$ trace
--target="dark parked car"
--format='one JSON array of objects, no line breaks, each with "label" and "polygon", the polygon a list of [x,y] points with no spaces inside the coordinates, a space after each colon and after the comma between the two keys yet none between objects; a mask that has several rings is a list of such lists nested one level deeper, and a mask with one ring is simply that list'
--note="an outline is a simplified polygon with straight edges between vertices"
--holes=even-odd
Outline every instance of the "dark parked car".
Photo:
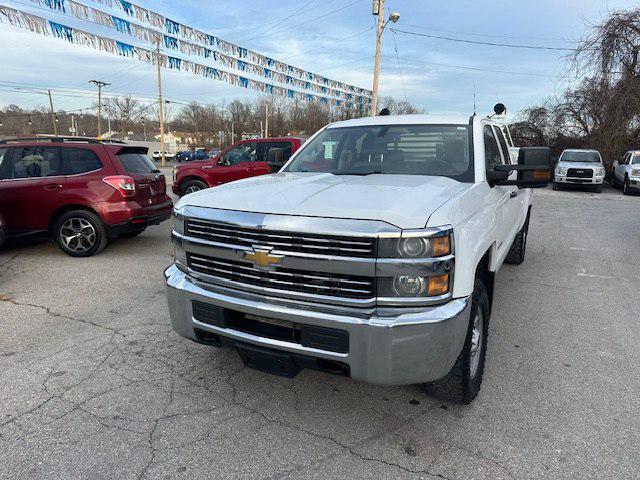
[{"label": "dark parked car", "polygon": [[300,147],[306,139],[299,137],[283,137],[277,138],[253,139],[240,141],[224,150],[217,156],[203,161],[194,161],[174,168],[174,180],[172,189],[175,194],[182,195],[244,178],[266,174],[277,171]]},{"label": "dark parked car", "polygon": [[185,162],[203,160],[210,159],[209,155],[203,150],[198,150],[194,151],[181,151],[176,154],[176,159],[178,163]]},{"label": "dark parked car", "polygon": [[108,240],[117,236],[135,236],[143,232],[148,225],[158,224],[171,216],[173,204],[166,192],[165,178],[147,156],[147,148],[74,137],[48,137],[44,138],[8,140],[0,141],[0,215],[5,219],[7,236],[42,233],[50,235],[66,254],[81,257],[95,255],[104,249]]}]

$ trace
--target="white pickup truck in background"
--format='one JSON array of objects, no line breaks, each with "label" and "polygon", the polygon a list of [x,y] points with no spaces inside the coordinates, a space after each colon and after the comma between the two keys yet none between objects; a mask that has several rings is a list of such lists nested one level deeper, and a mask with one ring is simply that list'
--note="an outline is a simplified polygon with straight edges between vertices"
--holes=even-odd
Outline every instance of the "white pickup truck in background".
[{"label": "white pickup truck in background", "polygon": [[482,380],[495,274],[504,262],[518,264],[524,260],[533,188],[547,186],[549,175],[549,150],[545,148],[520,148],[517,165],[512,163],[502,127],[491,118],[408,115],[354,119],[329,125],[315,134],[278,173],[247,179],[184,196],[176,205],[174,230],[175,264],[165,271],[172,326],[181,335],[201,343],[235,348],[248,366],[291,377],[306,367],[380,384],[427,384],[433,393],[467,404],[477,395]]},{"label": "white pickup truck in background", "polygon": [[611,186],[615,188],[618,185],[622,186],[624,195],[628,195],[632,190],[636,191],[640,190],[640,151],[628,151],[621,160],[613,162],[611,176]]}]

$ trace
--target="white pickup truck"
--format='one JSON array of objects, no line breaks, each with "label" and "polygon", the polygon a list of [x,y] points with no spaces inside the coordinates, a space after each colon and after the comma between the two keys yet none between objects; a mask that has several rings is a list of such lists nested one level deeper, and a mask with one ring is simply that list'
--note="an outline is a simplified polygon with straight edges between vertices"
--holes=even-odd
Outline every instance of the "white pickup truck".
[{"label": "white pickup truck", "polygon": [[511,163],[508,145],[499,124],[488,118],[410,115],[363,118],[331,124],[317,132],[278,173],[247,179],[184,196],[176,205],[174,231],[175,264],[164,271],[172,325],[178,334],[201,343],[235,348],[247,366],[292,377],[304,368],[313,368],[377,384],[427,384],[432,392],[457,402],[470,403],[477,394],[482,380],[495,273],[504,262],[519,264],[524,259],[533,187],[547,186],[549,175],[549,150],[545,148],[521,148],[517,166]]}]

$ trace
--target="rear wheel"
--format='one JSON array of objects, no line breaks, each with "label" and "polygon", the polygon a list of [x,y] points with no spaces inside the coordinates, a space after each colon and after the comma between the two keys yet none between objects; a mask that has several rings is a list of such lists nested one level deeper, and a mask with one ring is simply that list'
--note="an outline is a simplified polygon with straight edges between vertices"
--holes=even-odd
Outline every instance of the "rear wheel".
[{"label": "rear wheel", "polygon": [[200,180],[189,180],[182,185],[181,190],[181,194],[182,196],[202,190],[208,188],[207,184]]},{"label": "rear wheel", "polygon": [[480,279],[476,279],[472,296],[470,316],[466,339],[462,350],[453,368],[444,378],[425,386],[428,392],[446,400],[464,404],[469,404],[479,393],[482,381],[486,354],[486,344],[488,332],[489,316],[489,301],[485,286]]},{"label": "rear wheel", "polygon": [[99,216],[92,212],[81,210],[77,210],[64,213],[56,222],[53,231],[54,237],[57,243],[62,250],[70,256],[79,257],[86,257],[94,255],[101,252],[105,247],[107,243],[107,236],[105,228]]}]

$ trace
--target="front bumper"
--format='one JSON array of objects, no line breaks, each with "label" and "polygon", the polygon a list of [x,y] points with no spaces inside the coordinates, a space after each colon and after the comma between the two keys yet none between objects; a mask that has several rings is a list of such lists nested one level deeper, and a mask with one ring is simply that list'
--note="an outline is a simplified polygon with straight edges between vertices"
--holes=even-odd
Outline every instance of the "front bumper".
[{"label": "front bumper", "polygon": [[[285,303],[282,299],[266,297],[209,285],[200,284],[173,265],[164,272],[171,320],[174,330],[183,337],[198,341],[195,328],[240,342],[279,351],[346,364],[353,379],[375,384],[394,385],[424,383],[442,378],[450,371],[463,347],[469,323],[470,307],[470,298],[454,299],[443,305],[414,310],[409,313],[398,313],[394,316],[362,316],[355,313],[332,311],[325,305]],[[247,314],[302,324],[343,330],[349,333],[349,346],[347,354],[302,346],[296,343],[268,338],[200,322],[194,318],[192,301],[197,301]]]},{"label": "front bumper", "polygon": [[565,184],[582,185],[603,185],[605,176],[595,176],[591,178],[586,178],[568,177],[565,175],[561,175],[555,174],[554,178],[554,182]]}]

